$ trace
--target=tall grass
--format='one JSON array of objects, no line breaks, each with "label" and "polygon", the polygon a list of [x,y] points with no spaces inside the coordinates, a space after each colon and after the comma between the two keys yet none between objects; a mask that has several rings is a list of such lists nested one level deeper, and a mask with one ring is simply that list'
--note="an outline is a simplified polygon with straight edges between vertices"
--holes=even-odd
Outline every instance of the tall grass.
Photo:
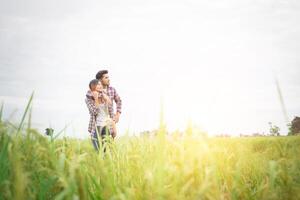
[{"label": "tall grass", "polygon": [[27,129],[26,133],[16,135],[12,130],[8,130],[5,124],[1,123],[0,130],[0,199],[300,199],[300,164],[299,155],[300,137],[228,138],[204,138],[193,135],[178,137],[164,137],[150,138],[146,137],[120,138],[110,145],[104,157],[102,152],[96,153],[92,147],[91,142],[64,138],[51,141],[32,129]]},{"label": "tall grass", "polygon": [[0,109],[0,124],[2,122],[2,118],[4,107],[4,103],[2,101]]},{"label": "tall grass", "polygon": [[158,137],[128,137],[119,138],[112,142],[107,143],[107,150],[105,154],[101,151],[97,154],[92,147],[90,140],[79,140],[64,138],[46,138],[32,128],[22,128],[31,104],[32,98],[28,104],[19,126],[15,127],[11,126],[6,122],[0,121],[0,199],[41,199],[140,199],[144,200],[163,199],[179,200],[184,199],[300,199],[300,137],[294,136],[286,137],[220,138],[203,138],[190,128],[185,135],[181,136],[177,134],[171,136],[164,133],[164,125],[159,132]]}]

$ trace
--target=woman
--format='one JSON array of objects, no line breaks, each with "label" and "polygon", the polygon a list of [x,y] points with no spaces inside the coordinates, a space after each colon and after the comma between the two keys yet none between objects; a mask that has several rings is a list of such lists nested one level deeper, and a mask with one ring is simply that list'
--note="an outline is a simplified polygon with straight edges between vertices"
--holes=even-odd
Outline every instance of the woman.
[{"label": "woman", "polygon": [[103,89],[101,82],[96,79],[95,79],[91,81],[90,80],[89,86],[90,90],[87,92],[86,99],[86,103],[89,110],[90,116],[89,128],[88,131],[90,132],[94,148],[98,151],[99,150],[99,146],[98,135],[101,136],[102,140],[102,144],[103,144],[103,140],[106,135],[110,135],[110,125],[115,133],[116,133],[116,129],[115,124],[111,118],[109,116],[108,110],[108,106],[112,103],[110,99]]}]

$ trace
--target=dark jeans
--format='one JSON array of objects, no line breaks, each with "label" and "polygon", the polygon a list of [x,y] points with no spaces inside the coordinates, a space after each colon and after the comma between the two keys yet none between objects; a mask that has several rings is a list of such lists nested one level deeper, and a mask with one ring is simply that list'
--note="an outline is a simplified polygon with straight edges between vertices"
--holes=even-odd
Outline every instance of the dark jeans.
[{"label": "dark jeans", "polygon": [[[98,135],[101,137],[101,142],[103,147],[105,144],[105,140],[106,142],[105,136],[109,136],[110,135],[110,131],[109,130],[106,126],[104,127],[97,126],[97,130],[95,130],[92,134],[92,138],[91,136],[92,143],[96,151],[99,151],[100,145],[98,137]],[[106,151],[106,147],[104,147],[104,152]],[[97,133],[98,131],[98,134]]]}]

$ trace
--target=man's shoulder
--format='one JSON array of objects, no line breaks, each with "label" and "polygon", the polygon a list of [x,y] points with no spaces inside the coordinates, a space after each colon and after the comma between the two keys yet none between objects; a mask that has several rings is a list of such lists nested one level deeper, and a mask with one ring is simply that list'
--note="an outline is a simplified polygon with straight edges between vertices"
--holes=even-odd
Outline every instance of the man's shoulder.
[{"label": "man's shoulder", "polygon": [[116,89],[114,87],[110,86],[108,86],[108,90],[110,91],[114,91],[115,93]]}]

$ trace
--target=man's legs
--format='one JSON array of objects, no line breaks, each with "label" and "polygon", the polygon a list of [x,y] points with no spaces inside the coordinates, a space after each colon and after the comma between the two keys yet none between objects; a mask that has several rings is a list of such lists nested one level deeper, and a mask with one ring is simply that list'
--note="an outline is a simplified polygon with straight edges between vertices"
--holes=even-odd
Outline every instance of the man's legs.
[{"label": "man's legs", "polygon": [[108,138],[106,137],[109,137],[110,133],[109,128],[108,130],[107,126],[103,126],[105,127],[99,127],[99,128],[97,127],[99,131],[99,133],[101,133],[102,146],[104,146],[104,152],[106,152],[106,147],[105,143],[106,143]]}]

